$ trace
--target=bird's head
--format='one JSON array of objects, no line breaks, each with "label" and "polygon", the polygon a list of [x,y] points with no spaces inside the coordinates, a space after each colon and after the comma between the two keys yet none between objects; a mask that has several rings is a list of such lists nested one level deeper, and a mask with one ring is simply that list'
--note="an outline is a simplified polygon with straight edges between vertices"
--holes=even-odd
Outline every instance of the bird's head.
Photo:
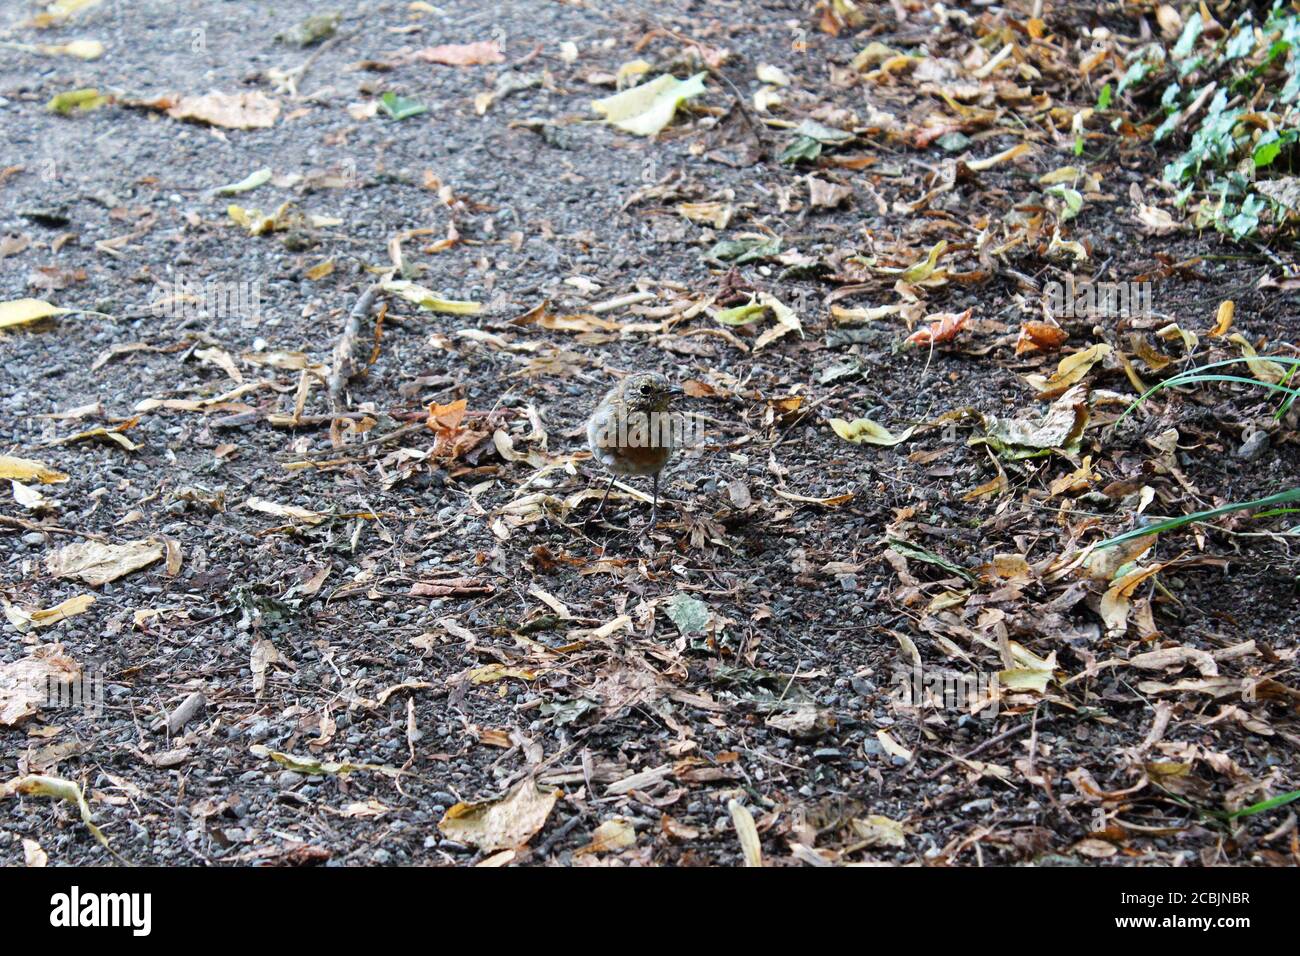
[{"label": "bird's head", "polygon": [[682,394],[682,389],[670,383],[663,375],[656,373],[639,373],[631,376],[624,381],[622,388],[623,398],[628,407],[635,411],[650,412],[662,412],[668,410],[674,398]]}]

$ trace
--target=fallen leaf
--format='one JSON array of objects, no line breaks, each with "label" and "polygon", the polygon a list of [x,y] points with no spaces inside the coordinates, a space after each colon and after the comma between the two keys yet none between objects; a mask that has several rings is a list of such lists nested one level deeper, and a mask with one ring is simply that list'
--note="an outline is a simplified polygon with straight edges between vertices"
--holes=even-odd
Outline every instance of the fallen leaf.
[{"label": "fallen leaf", "polygon": [[627,132],[644,136],[654,136],[669,125],[679,107],[684,101],[705,91],[704,78],[706,74],[701,71],[683,82],[668,73],[640,85],[592,103],[593,110],[601,115],[607,123]]},{"label": "fallen leaf", "polygon": [[908,427],[896,435],[880,425],[868,419],[860,418],[850,421],[834,418],[828,421],[836,434],[843,439],[855,444],[869,444],[887,447],[893,447],[908,439],[915,430],[915,426]]},{"label": "fallen leaf", "polygon": [[458,44],[440,45],[419,50],[414,54],[415,58],[431,63],[454,66],[484,65],[504,62],[505,58],[496,40]]},{"label": "fallen leaf", "polygon": [[872,815],[867,817],[853,819],[850,824],[851,829],[864,847],[902,848],[906,846],[906,829],[903,824],[881,815]]},{"label": "fallen leaf", "polygon": [[930,324],[918,329],[905,340],[904,345],[922,345],[941,344],[952,340],[957,334],[968,326],[973,309],[969,308],[961,313],[935,313],[925,317]]},{"label": "fallen leaf", "polygon": [[234,94],[212,92],[202,96],[185,96],[165,112],[174,119],[193,121],[227,128],[242,129],[269,128],[273,126],[280,112],[280,103],[259,91]]},{"label": "fallen leaf", "polygon": [[735,799],[730,799],[727,806],[741,846],[745,867],[763,867],[761,843],[753,817],[749,810]]},{"label": "fallen leaf", "polygon": [[48,704],[50,685],[67,685],[81,678],[82,670],[80,664],[64,654],[62,645],[52,644],[36,648],[30,655],[9,664],[0,665],[0,727],[14,727],[37,714],[40,706]]},{"label": "fallen leaf", "polygon": [[58,307],[40,300],[28,298],[0,303],[0,329],[31,323],[45,318],[69,313],[71,310]]},{"label": "fallen leaf", "polygon": [[636,845],[636,832],[630,821],[622,817],[615,817],[601,823],[593,833],[591,842],[575,851],[575,856],[596,853],[619,851]]},{"label": "fallen leaf", "polygon": [[326,515],[300,507],[280,504],[254,496],[244,501],[244,507],[277,517],[286,518],[292,521],[315,525],[319,524],[326,519]]},{"label": "fallen leaf", "polygon": [[82,88],[57,94],[47,102],[46,109],[62,116],[68,116],[74,113],[84,113],[100,108],[108,103],[109,99],[101,94],[97,88]]},{"label": "fallen leaf", "polygon": [[394,293],[428,311],[451,314],[470,315],[479,313],[482,309],[481,304],[474,302],[443,299],[430,290],[407,280],[391,280],[382,284],[381,288],[385,291]]},{"label": "fallen leaf", "polygon": [[473,803],[458,803],[448,809],[437,827],[446,838],[490,852],[524,845],[544,826],[560,794],[559,790],[542,791],[533,779],[525,778],[500,799]]},{"label": "fallen leaf", "polygon": [[77,806],[83,822],[95,838],[105,847],[109,846],[107,839],[102,832],[94,823],[92,814],[81,787],[74,782],[60,778],[38,775],[28,775],[6,783],[0,787],[0,797],[15,795],[47,796],[65,800]]},{"label": "fallen leaf", "polygon": [[86,611],[96,600],[93,594],[83,594],[65,600],[52,608],[30,610],[12,605],[7,601],[4,602],[5,614],[10,623],[22,634],[32,629],[51,626]]},{"label": "fallen leaf", "polygon": [[47,556],[45,563],[46,570],[55,577],[79,579],[93,586],[100,586],[162,559],[165,550],[162,542],[154,539],[140,539],[114,545],[91,541],[66,546]]},{"label": "fallen leaf", "polygon": [[678,592],[665,605],[667,616],[677,627],[684,638],[697,633],[703,633],[707,628],[710,617],[708,606],[703,602],[683,592]]},{"label": "fallen leaf", "polygon": [[1066,357],[1060,361],[1056,372],[1050,377],[1035,375],[1026,376],[1026,381],[1039,392],[1038,398],[1057,398],[1082,379],[1097,364],[1113,353],[1113,347],[1105,343],[1099,343]]},{"label": "fallen leaf", "polygon": [[39,461],[9,456],[0,456],[0,479],[27,481],[35,480],[43,484],[51,484],[69,481],[68,475],[53,469]]}]

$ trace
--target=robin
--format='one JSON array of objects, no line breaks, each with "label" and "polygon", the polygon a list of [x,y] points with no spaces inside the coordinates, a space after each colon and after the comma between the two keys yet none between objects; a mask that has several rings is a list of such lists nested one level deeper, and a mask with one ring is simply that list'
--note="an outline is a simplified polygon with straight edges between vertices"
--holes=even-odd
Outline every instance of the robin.
[{"label": "robin", "polygon": [[589,520],[593,520],[602,512],[614,482],[620,476],[651,475],[653,488],[652,511],[647,530],[654,527],[657,516],[657,492],[660,473],[674,452],[671,402],[683,391],[658,373],[638,373],[627,377],[604,396],[591,415],[587,428],[588,442],[593,458],[612,474],[600,504]]}]

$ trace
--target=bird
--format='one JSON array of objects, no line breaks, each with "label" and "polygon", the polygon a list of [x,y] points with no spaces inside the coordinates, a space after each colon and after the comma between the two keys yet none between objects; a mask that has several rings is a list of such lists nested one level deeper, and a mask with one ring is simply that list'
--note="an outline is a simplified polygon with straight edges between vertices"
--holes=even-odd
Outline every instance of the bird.
[{"label": "bird", "polygon": [[603,396],[590,416],[587,426],[588,445],[593,456],[611,475],[600,504],[588,520],[593,520],[602,512],[615,480],[621,476],[652,476],[652,509],[647,531],[655,526],[657,515],[657,496],[660,473],[673,455],[675,429],[671,409],[672,400],[684,392],[657,372],[630,374]]}]

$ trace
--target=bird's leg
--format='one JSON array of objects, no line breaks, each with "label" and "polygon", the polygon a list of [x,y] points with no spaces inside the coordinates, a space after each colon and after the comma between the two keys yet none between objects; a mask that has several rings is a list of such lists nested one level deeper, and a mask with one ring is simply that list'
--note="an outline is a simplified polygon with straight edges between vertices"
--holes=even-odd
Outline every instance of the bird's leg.
[{"label": "bird's leg", "polygon": [[597,509],[587,519],[588,522],[593,520],[601,514],[611,491],[616,475],[611,475],[609,483],[607,485],[605,492]]},{"label": "bird's leg", "polygon": [[657,491],[659,480],[659,473],[655,472],[652,479],[652,510],[649,523],[646,529],[647,533],[655,527],[657,519]]}]

